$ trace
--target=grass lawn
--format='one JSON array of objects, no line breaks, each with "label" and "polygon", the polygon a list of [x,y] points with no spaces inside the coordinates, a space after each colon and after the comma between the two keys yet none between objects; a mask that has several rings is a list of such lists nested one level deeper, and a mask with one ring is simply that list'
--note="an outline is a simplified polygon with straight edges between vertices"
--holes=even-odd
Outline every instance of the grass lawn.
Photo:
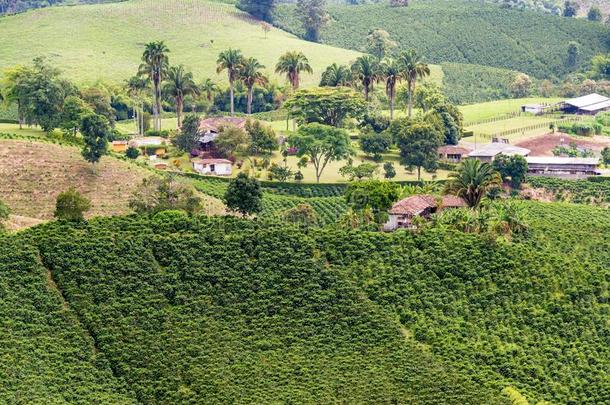
[{"label": "grass lawn", "polygon": [[532,98],[509,99],[459,106],[464,116],[464,122],[466,123],[479,121],[519,111],[521,106],[525,104],[533,104],[544,103],[551,104],[563,100],[559,98],[550,98],[530,97]]},{"label": "grass lawn", "polygon": [[29,127],[24,125],[23,129],[19,129],[19,125],[10,123],[0,123],[0,133],[5,133],[22,135],[27,136],[37,136],[44,137],[48,135],[38,127],[36,126]]},{"label": "grass lawn", "polygon": [[194,73],[197,82],[209,77],[217,81],[226,82],[226,72],[216,73],[216,59],[220,51],[233,47],[241,49],[245,55],[255,57],[268,68],[266,70],[273,80],[283,83],[285,79],[272,72],[279,56],[288,50],[300,50],[307,56],[314,70],[314,75],[302,74],[302,84],[306,86],[316,84],[323,69],[332,63],[348,63],[360,54],[357,52],[305,41],[274,27],[266,36],[259,23],[231,5],[202,0],[133,0],[124,2],[66,7],[51,7],[0,18],[0,38],[11,38],[0,42],[0,69],[17,64],[29,63],[34,57],[43,56],[54,66],[64,71],[66,77],[79,84],[93,84],[98,80],[120,83],[137,72],[145,42],[164,40],[170,50],[170,64],[183,64]]}]

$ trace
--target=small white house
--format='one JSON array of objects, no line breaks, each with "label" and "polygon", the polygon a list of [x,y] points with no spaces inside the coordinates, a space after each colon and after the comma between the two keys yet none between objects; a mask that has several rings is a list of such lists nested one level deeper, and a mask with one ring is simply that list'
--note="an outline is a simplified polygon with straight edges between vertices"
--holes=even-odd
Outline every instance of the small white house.
[{"label": "small white house", "polygon": [[232,173],[232,162],[226,159],[206,159],[196,158],[192,159],[193,169],[199,173],[204,174],[224,176],[230,176]]}]

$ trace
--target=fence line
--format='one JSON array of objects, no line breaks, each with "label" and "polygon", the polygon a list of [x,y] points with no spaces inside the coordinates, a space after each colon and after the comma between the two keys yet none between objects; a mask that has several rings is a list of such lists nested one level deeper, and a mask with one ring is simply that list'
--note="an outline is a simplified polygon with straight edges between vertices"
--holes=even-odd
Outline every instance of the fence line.
[{"label": "fence line", "polygon": [[480,137],[489,138],[500,137],[507,136],[518,133],[538,129],[545,127],[549,127],[553,124],[556,128],[560,123],[569,122],[573,122],[582,121],[584,117],[576,116],[569,117],[563,118],[553,121],[530,125],[528,126],[516,128],[495,133],[491,134],[481,133],[476,134]]}]

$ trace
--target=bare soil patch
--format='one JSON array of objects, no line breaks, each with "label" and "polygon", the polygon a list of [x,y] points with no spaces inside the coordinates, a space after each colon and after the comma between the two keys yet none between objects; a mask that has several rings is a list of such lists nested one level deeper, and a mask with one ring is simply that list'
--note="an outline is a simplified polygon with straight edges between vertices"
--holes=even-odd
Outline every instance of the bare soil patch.
[{"label": "bare soil patch", "polygon": [[563,133],[551,133],[528,139],[517,143],[516,146],[523,147],[531,150],[531,156],[553,156],[552,150],[558,146],[569,146],[572,142],[576,143],[579,147],[591,149],[597,152],[601,151],[605,147],[610,145],[610,137],[598,136],[588,138],[576,137]]}]

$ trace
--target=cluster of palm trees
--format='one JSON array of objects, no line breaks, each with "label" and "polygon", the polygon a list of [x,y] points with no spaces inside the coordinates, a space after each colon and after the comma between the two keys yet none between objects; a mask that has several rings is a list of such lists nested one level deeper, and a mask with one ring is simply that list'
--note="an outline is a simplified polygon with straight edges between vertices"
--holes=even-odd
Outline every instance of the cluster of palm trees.
[{"label": "cluster of palm trees", "polygon": [[[143,115],[145,95],[148,90],[152,90],[153,129],[161,130],[162,97],[169,97],[175,102],[178,128],[181,126],[185,97],[190,96],[206,95],[208,102],[212,102],[214,95],[218,90],[218,85],[208,78],[199,87],[195,82],[192,73],[186,70],[183,65],[175,66],[170,66],[168,54],[170,50],[162,40],[146,44],[138,74],[128,80],[125,87],[132,100],[134,107],[134,118],[139,129],[143,127]],[[252,114],[253,94],[254,85],[264,86],[269,82],[263,71],[266,67],[255,58],[244,56],[239,49],[228,49],[220,53],[217,60],[217,74],[225,70],[228,76],[230,99],[230,111],[233,115],[235,111],[234,100],[235,81],[241,81],[247,89],[247,113]],[[301,51],[289,51],[281,56],[275,68],[276,73],[285,74],[293,90],[299,89],[301,72],[312,73],[313,71],[306,56]]]},{"label": "cluster of palm trees", "polygon": [[154,130],[161,130],[161,116],[162,108],[161,103],[163,95],[172,98],[175,102],[178,127],[181,126],[184,101],[187,96],[200,94],[200,88],[195,82],[192,73],[187,71],[183,65],[175,66],[170,66],[168,57],[169,49],[162,40],[146,44],[138,74],[127,81],[126,88],[134,103],[134,119],[138,121],[138,128],[143,128],[143,93],[152,84],[153,101],[152,105]]},{"label": "cluster of palm trees", "polygon": [[390,118],[393,119],[394,114],[397,84],[403,80],[407,82],[408,104],[408,116],[412,116],[413,95],[415,91],[416,82],[420,79],[430,75],[430,68],[414,50],[409,50],[399,54],[394,58],[386,58],[381,60],[371,55],[364,55],[357,58],[351,67],[341,66],[336,64],[330,65],[322,75],[321,86],[347,86],[355,84],[361,85],[366,99],[368,102],[375,83],[380,82],[384,83],[390,106]]},{"label": "cluster of palm trees", "polygon": [[[217,72],[227,71],[229,84],[230,100],[230,112],[234,115],[234,85],[235,81],[242,81],[247,89],[247,113],[251,115],[252,105],[253,89],[255,85],[264,85],[268,83],[268,79],[261,71],[266,67],[259,63],[257,59],[251,57],[247,58],[243,56],[240,50],[234,49],[228,49],[219,54],[217,62]],[[300,76],[302,72],[313,73],[312,69],[306,56],[301,51],[290,51],[280,56],[275,68],[276,73],[285,74],[293,90],[298,89],[300,82]]]}]

